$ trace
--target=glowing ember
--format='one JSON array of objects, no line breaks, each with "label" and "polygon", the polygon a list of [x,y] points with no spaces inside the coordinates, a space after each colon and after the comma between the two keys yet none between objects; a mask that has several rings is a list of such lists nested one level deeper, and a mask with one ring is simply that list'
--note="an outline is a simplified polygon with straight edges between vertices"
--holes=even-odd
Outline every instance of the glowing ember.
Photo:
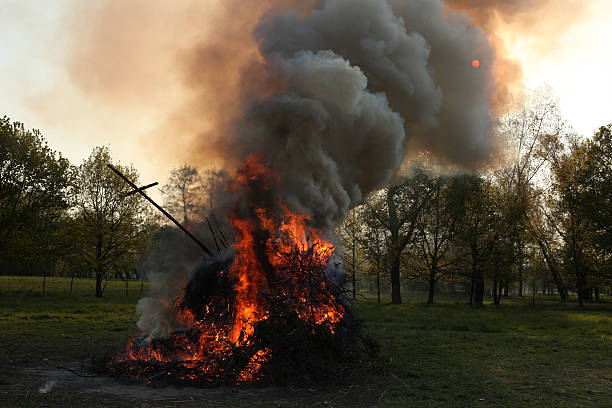
[{"label": "glowing ember", "polygon": [[472,65],[474,68],[478,68],[480,65],[480,61],[478,59],[474,59],[472,62]]},{"label": "glowing ember", "polygon": [[[174,330],[168,338],[149,340],[137,336],[130,340],[126,351],[108,364],[109,372],[119,375],[134,376],[148,381],[160,375],[176,380],[209,383],[224,381],[239,383],[256,381],[274,376],[268,366],[279,366],[274,361],[297,359],[308,350],[309,345],[301,344],[308,338],[333,343],[340,325],[345,324],[341,336],[352,336],[353,327],[344,323],[347,310],[341,301],[340,288],[327,277],[335,247],[320,236],[318,231],[308,225],[309,217],[293,213],[276,197],[272,197],[277,176],[256,159],[250,158],[239,171],[232,188],[236,192],[241,192],[247,205],[238,203],[230,219],[236,233],[233,256],[226,262],[213,262],[202,270],[209,275],[196,275],[174,306]],[[202,276],[213,282],[218,289],[215,293],[204,295],[197,285]],[[330,352],[342,353],[330,346]]]}]

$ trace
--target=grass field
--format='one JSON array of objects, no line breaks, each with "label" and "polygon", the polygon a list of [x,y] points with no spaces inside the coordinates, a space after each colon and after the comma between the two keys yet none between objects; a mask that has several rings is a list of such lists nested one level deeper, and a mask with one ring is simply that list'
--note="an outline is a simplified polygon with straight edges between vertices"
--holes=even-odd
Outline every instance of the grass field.
[{"label": "grass field", "polygon": [[182,407],[209,406],[294,406],[487,407],[612,407],[612,304],[598,304],[579,309],[573,304],[562,305],[553,299],[538,298],[535,308],[531,306],[531,299],[505,299],[500,307],[489,305],[477,309],[456,301],[462,299],[442,297],[441,304],[430,306],[415,302],[397,306],[365,300],[355,301],[355,311],[364,321],[367,332],[378,340],[382,350],[376,361],[364,361],[362,366],[336,386],[306,385],[302,388],[283,387],[206,390],[187,389],[178,391],[167,389],[149,391],[147,386],[126,386],[109,380],[64,376],[50,393],[39,393],[39,388],[51,379],[49,367],[86,365],[91,359],[122,348],[128,336],[134,332],[136,317],[134,306],[140,296],[140,282],[132,282],[126,297],[124,282],[110,282],[103,298],[94,298],[93,280],[75,280],[73,291],[69,291],[70,279],[46,278],[46,296],[41,296],[42,278],[0,277],[0,406],[145,407],[155,406]]}]

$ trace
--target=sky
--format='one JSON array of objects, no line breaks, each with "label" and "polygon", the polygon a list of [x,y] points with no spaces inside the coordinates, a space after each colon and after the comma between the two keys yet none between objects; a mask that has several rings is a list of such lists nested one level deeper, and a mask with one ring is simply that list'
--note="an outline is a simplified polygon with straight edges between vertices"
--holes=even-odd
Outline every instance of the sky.
[{"label": "sky", "polygon": [[[206,32],[206,15],[193,12],[194,2],[186,0],[169,12],[167,7],[154,11],[156,0],[142,3],[154,5],[146,14],[126,17],[123,23],[130,26],[129,38],[109,38],[113,32],[93,29],[94,36],[86,37],[93,14],[104,7],[80,9],[78,0],[0,0],[0,91],[0,113],[41,131],[51,147],[59,151],[76,165],[87,157],[95,146],[107,145],[116,159],[123,163],[132,163],[140,172],[142,182],[165,181],[170,170],[188,160],[190,156],[175,146],[182,135],[175,131],[159,137],[160,131],[182,127],[167,127],[167,121],[182,121],[170,114],[189,98],[189,92],[181,77],[174,57],[182,50],[182,42],[212,34]],[[563,0],[555,0],[550,8],[540,9],[542,26],[549,30],[530,29],[519,20],[500,22],[496,34],[504,43],[508,52],[522,67],[524,85],[537,88],[547,82],[559,98],[562,110],[569,122],[580,134],[591,135],[599,126],[612,122],[612,53],[609,48],[612,37],[612,0],[583,0],[583,10],[567,23],[546,25],[563,11]],[[91,55],[96,55],[96,47],[111,48],[112,54],[105,50],[92,62]],[[192,163],[202,168],[217,164],[212,156],[207,163]],[[113,76],[121,77],[120,81],[107,82]],[[87,75],[91,68],[99,76]],[[105,3],[92,0],[87,5]],[[107,55],[114,55],[109,62]]]}]

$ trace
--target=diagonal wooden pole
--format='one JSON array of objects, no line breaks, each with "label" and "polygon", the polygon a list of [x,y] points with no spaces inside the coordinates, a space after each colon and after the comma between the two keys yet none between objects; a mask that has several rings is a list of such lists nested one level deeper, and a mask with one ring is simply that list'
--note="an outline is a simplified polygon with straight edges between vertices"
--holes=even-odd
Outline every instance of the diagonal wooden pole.
[{"label": "diagonal wooden pole", "polygon": [[117,169],[110,164],[106,165],[121,178],[137,192],[145,198],[169,219],[179,228],[187,235],[209,256],[213,256],[213,253],[197,238],[181,224],[173,217],[153,200],[141,189],[140,189]]}]

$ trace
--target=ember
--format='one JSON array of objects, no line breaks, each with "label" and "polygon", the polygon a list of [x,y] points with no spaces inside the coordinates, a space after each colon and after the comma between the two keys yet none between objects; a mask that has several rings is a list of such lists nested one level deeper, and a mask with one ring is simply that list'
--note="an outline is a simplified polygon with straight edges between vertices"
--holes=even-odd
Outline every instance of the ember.
[{"label": "ember", "polygon": [[150,339],[143,335],[131,338],[125,352],[114,357],[107,366],[110,373],[120,376],[134,377],[150,382],[164,379],[171,382],[205,384],[231,383],[235,384],[268,381],[283,381],[290,378],[317,376],[320,380],[355,361],[362,350],[373,351],[376,345],[361,334],[359,325],[350,313],[342,295],[340,274],[334,260],[334,246],[308,225],[309,217],[292,213],[275,194],[275,186],[279,178],[256,158],[250,157],[239,170],[231,190],[239,197],[231,216],[231,223],[237,235],[232,250],[208,260],[195,270],[191,280],[173,306],[174,321],[169,323],[174,329],[168,337]]}]

